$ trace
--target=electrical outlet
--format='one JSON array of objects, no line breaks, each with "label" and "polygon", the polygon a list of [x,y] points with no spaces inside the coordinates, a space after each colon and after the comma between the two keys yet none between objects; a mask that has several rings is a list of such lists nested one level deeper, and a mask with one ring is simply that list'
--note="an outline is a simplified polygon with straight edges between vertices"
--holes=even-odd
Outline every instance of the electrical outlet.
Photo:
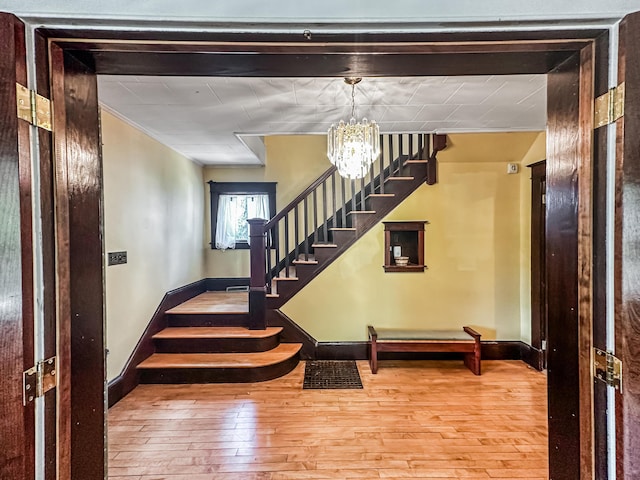
[{"label": "electrical outlet", "polygon": [[127,262],[127,253],[126,251],[123,251],[119,252],[109,252],[108,255],[108,264],[109,266],[113,265],[126,264]]}]

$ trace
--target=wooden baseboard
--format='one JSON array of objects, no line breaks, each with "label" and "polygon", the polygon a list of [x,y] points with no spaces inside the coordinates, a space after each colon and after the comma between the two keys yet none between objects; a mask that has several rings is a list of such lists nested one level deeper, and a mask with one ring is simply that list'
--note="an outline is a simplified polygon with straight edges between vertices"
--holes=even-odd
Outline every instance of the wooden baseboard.
[{"label": "wooden baseboard", "polygon": [[206,278],[170,291],[166,293],[156,310],[128,360],[122,372],[108,384],[108,406],[112,406],[134,389],[139,384],[139,378],[136,366],[142,361],[155,352],[152,336],[167,326],[164,312],[205,291],[214,290],[223,291],[229,286],[248,285],[248,278]]},{"label": "wooden baseboard", "polygon": [[[368,359],[368,342],[317,342],[314,356],[310,358],[332,360],[364,360]],[[482,343],[482,360],[521,360],[521,341],[487,341]],[[463,355],[458,353],[440,352],[441,353],[425,352],[380,352],[378,358],[382,360],[436,360],[461,359]]]},{"label": "wooden baseboard", "polygon": [[482,341],[481,354],[482,352],[482,360],[521,360],[520,345],[523,343],[520,341]]},{"label": "wooden baseboard", "polygon": [[317,341],[285,314],[277,309],[269,309],[266,311],[267,321],[267,326],[278,326],[284,328],[280,335],[281,342],[286,343],[301,343],[302,347],[300,354],[300,358],[304,360],[310,360],[316,358]]},{"label": "wooden baseboard", "polygon": [[228,287],[249,286],[250,278],[248,277],[230,277],[226,278],[206,278],[206,291],[224,291]]},{"label": "wooden baseboard", "polygon": [[543,370],[543,351],[537,348],[527,344],[522,341],[520,346],[521,354],[521,359],[533,368],[540,371]]},{"label": "wooden baseboard", "polygon": [[368,342],[318,342],[316,349],[316,353],[315,358],[319,360],[366,360],[368,357]]},{"label": "wooden baseboard", "polygon": [[125,396],[124,391],[124,379],[122,373],[109,382],[108,383],[108,406],[109,408],[116,404],[120,400]]}]

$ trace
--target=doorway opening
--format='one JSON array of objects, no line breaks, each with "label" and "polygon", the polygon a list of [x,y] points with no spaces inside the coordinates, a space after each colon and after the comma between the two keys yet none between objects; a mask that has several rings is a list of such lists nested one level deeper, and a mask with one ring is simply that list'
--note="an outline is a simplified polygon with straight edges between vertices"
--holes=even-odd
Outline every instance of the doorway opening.
[{"label": "doorway opening", "polygon": [[[289,45],[282,54],[281,47],[242,44],[246,36],[235,46],[211,44],[210,52],[203,53],[203,45],[180,44],[181,53],[158,51],[158,44],[129,40],[132,49],[123,48],[123,40],[86,42],[69,39],[52,41],[50,48],[55,119],[64,131],[57,135],[56,152],[66,154],[67,171],[62,186],[78,187],[76,198],[58,190],[56,197],[69,205],[68,215],[58,219],[71,237],[82,243],[59,253],[60,261],[70,263],[71,269],[59,281],[70,284],[69,297],[59,300],[69,305],[68,312],[75,311],[74,302],[79,302],[78,278],[87,276],[95,280],[96,293],[84,298],[80,306],[94,313],[96,332],[102,332],[102,268],[101,251],[85,246],[99,244],[100,155],[98,151],[96,74],[175,74],[179,72],[196,75],[224,72],[234,76],[248,73],[278,76],[303,72],[318,75],[340,75],[357,65],[363,76],[402,72],[406,75],[549,73],[549,120],[547,161],[550,165],[547,189],[554,201],[546,217],[553,235],[548,238],[547,249],[562,249],[571,259],[549,266],[550,289],[559,293],[549,300],[550,326],[549,337],[558,343],[556,354],[549,357],[550,365],[565,365],[549,377],[550,440],[550,467],[552,472],[580,472],[580,451],[590,451],[588,436],[579,434],[591,408],[590,401],[581,396],[579,384],[584,383],[589,368],[578,346],[578,332],[590,326],[590,312],[576,310],[574,306],[590,296],[590,289],[578,285],[577,265],[582,254],[578,247],[578,230],[590,229],[590,224],[579,222],[575,207],[590,198],[589,183],[576,185],[568,171],[578,171],[588,179],[591,146],[582,119],[586,112],[592,92],[589,53],[594,47],[592,33],[583,32],[584,40],[548,40],[555,32],[541,32],[542,42],[533,47],[519,42],[489,41],[467,44],[410,44],[405,36],[406,45],[394,46],[390,38],[368,44],[359,40],[348,45],[350,53],[340,53],[348,39],[330,38],[329,45]],[[68,341],[71,369],[66,383],[62,382],[60,395],[69,390],[72,416],[84,414],[73,406],[81,397],[74,398],[74,389],[93,384],[91,380],[81,381],[80,367],[86,359],[103,359],[102,345],[72,342],[82,331],[72,322],[62,344]],[[94,437],[103,425],[95,415],[95,407],[105,399],[97,394],[91,417],[96,422],[72,423],[76,438]],[[63,459],[80,478],[93,478],[100,462],[81,462],[72,452],[69,458]],[[571,228],[553,229],[553,222],[568,222]],[[83,177],[75,176],[74,164],[81,165]],[[82,218],[84,209],[92,210],[89,222]],[[422,56],[427,50],[435,62],[426,62]],[[102,392],[100,381],[89,390]],[[566,134],[568,130],[575,132],[567,144]],[[391,55],[376,55],[387,48]],[[96,202],[85,202],[86,195],[90,195]],[[236,52],[215,53],[230,48]],[[80,152],[75,146],[84,143]],[[109,35],[126,35],[112,31]],[[334,47],[334,55],[326,55]]]}]

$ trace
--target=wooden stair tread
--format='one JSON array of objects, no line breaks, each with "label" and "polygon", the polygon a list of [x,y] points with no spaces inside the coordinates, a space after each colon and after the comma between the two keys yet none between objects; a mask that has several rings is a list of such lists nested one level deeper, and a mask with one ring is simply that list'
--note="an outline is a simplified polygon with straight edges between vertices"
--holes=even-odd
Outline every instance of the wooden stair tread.
[{"label": "wooden stair tread", "polygon": [[275,277],[271,280],[276,281],[296,281],[300,279],[297,277],[284,277],[277,276],[279,277]]},{"label": "wooden stair tread", "polygon": [[275,293],[269,293],[265,295],[267,296],[265,297],[270,298],[279,298],[279,294]]},{"label": "wooden stair tread", "polygon": [[348,227],[343,227],[337,228],[339,227],[335,227],[333,228],[329,228],[329,231],[356,231],[356,228]]},{"label": "wooden stair tread", "polygon": [[264,352],[232,353],[155,353],[139,364],[137,369],[195,369],[218,368],[256,368],[270,366],[288,360],[298,353],[303,344],[287,344],[283,343],[271,350]]},{"label": "wooden stair tread", "polygon": [[391,181],[391,180],[400,181],[411,181],[415,179],[415,177],[411,176],[392,176],[385,179]]},{"label": "wooden stair tread", "polygon": [[355,211],[351,211],[346,215],[359,214],[375,214],[376,212],[377,211],[369,210],[353,210]]},{"label": "wooden stair tread", "polygon": [[312,244],[312,248],[337,248],[337,245],[335,244],[322,243],[318,244]]},{"label": "wooden stair tread", "polygon": [[249,312],[248,303],[248,292],[228,292],[208,291],[194,297],[173,308],[169,309],[164,313],[171,314],[246,314]]},{"label": "wooden stair tread", "polygon": [[151,337],[157,339],[224,339],[231,338],[235,339],[240,338],[266,338],[278,334],[282,331],[282,327],[269,327],[264,330],[252,330],[242,327],[167,327]]},{"label": "wooden stair tread", "polygon": [[408,160],[404,162],[405,166],[407,164],[425,164],[429,163],[429,160],[422,160],[416,159],[414,160]]},{"label": "wooden stair tread", "polygon": [[306,265],[317,265],[318,263],[318,261],[314,260],[293,260],[292,264],[293,263],[295,264]]},{"label": "wooden stair tread", "polygon": [[393,193],[381,193],[383,194],[377,193],[379,194],[370,194],[365,198],[376,198],[376,197],[380,198],[391,197],[395,197],[395,194]]}]

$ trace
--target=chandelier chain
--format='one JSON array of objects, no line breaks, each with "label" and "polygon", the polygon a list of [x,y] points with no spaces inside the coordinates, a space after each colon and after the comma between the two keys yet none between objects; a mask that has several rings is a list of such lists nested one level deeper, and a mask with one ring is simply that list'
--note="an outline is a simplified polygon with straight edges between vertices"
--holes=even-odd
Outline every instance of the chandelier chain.
[{"label": "chandelier chain", "polygon": [[355,84],[352,84],[351,87],[352,87],[351,98],[351,117],[354,118],[355,118]]}]

